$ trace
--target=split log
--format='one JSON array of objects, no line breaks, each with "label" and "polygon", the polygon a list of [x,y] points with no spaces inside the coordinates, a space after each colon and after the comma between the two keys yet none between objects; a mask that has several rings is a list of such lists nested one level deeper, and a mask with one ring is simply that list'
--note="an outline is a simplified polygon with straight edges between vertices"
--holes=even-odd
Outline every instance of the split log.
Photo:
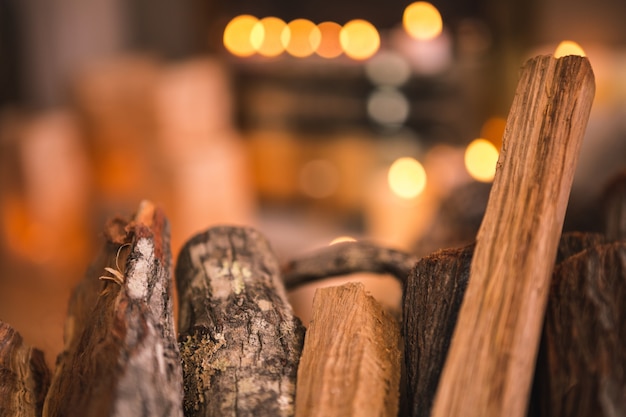
[{"label": "split log", "polygon": [[215,227],[194,237],[185,244],[179,256],[176,271],[179,300],[179,342],[182,359],[185,391],[184,408],[186,416],[257,416],[293,416],[296,376],[304,335],[304,327],[292,312],[280,277],[278,263],[267,242],[257,231],[249,228]]},{"label": "split log", "polygon": [[438,251],[419,260],[409,275],[403,291],[403,333],[405,348],[405,363],[407,383],[406,394],[410,417],[430,417],[432,404],[449,347],[459,311],[469,278],[470,266],[474,248],[474,244],[463,248]]},{"label": "split log", "polygon": [[567,259],[556,267],[550,292],[542,341],[542,348],[537,362],[532,413],[533,417],[609,417],[626,415],[626,323],[624,319],[626,300],[626,242],[618,242],[610,244],[595,245]]},{"label": "split log", "polygon": [[0,417],[36,417],[41,415],[44,400],[50,381],[50,373],[45,363],[43,352],[25,344],[20,334],[7,324],[0,320]]},{"label": "split log", "polygon": [[180,357],[175,337],[171,293],[171,256],[169,246],[169,226],[163,213],[148,202],[143,202],[132,222],[116,221],[109,224],[106,231],[107,239],[103,250],[73,294],[70,304],[65,333],[65,349],[57,360],[57,366],[42,414],[47,417],[70,416],[182,416],[182,377]]},{"label": "split log", "polygon": [[521,77],[508,119],[496,175],[483,221],[477,237],[477,243],[471,266],[470,279],[438,388],[433,408],[433,417],[477,416],[486,417],[504,416],[521,417],[525,415],[553,267],[576,163],[594,95],[594,76],[589,62],[585,57],[569,56],[557,59],[551,56],[541,56],[528,61],[522,69]]},{"label": "split log", "polygon": [[320,288],[316,292],[313,305],[313,318],[308,329],[298,373],[296,417],[334,417],[347,416],[396,417],[399,403],[399,385],[401,369],[400,335],[398,323],[371,296],[367,295],[362,283],[350,283],[339,287]]},{"label": "split log", "polygon": [[379,246],[372,243],[359,241],[357,242],[345,242],[332,245],[287,263],[283,269],[283,279],[285,287],[289,290],[308,283],[335,276],[345,275],[357,272],[369,272],[383,274],[390,274],[403,283],[418,259],[415,255],[395,249]]}]

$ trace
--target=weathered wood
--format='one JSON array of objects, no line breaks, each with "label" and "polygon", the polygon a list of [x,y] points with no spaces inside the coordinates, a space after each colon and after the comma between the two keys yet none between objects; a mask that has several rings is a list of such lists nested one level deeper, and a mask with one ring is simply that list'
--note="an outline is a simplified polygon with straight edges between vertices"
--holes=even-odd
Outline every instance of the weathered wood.
[{"label": "weathered wood", "polygon": [[608,242],[604,234],[594,233],[570,232],[562,234],[559,242],[555,264],[557,265],[580,252],[597,245],[601,245]]},{"label": "weathered wood", "polygon": [[313,318],[307,332],[298,374],[296,417],[382,416],[395,417],[398,411],[399,387],[401,362],[399,325],[371,296],[367,295],[362,283],[350,283],[342,286],[317,289],[313,305]]},{"label": "weathered wood", "polygon": [[593,73],[588,60],[584,57],[568,56],[557,59],[551,56],[541,56],[528,61],[524,66],[508,119],[495,178],[483,222],[478,234],[475,252],[471,266],[470,279],[438,388],[433,408],[433,417],[475,416],[488,417],[502,416],[520,417],[525,414],[548,293],[549,285],[574,172],[595,89]]},{"label": "weathered wood", "polygon": [[390,274],[402,282],[406,280],[407,275],[418,259],[415,255],[395,249],[380,246],[368,242],[359,241],[355,242],[345,242],[332,245],[302,257],[290,261],[283,267],[283,280],[287,289],[292,289],[310,282],[335,276],[351,274],[357,272],[370,272],[384,274]]},{"label": "weathered wood", "polygon": [[43,353],[39,350],[25,344],[20,334],[7,324],[0,320],[0,417],[35,417],[41,415],[44,400],[50,381],[50,373],[45,363]]},{"label": "weathered wood", "polygon": [[622,240],[626,241],[626,169],[624,171],[616,175],[609,183],[604,191],[603,200],[605,224],[605,233],[610,240]]},{"label": "weathered wood", "polygon": [[176,271],[179,300],[179,341],[182,358],[185,390],[184,406],[185,416],[213,416],[218,417],[239,416],[293,416],[296,376],[304,336],[304,328],[292,312],[279,273],[278,263],[267,242],[257,231],[249,228],[227,227],[216,227],[195,236],[185,244],[179,256]]},{"label": "weathered wood", "polygon": [[626,311],[626,242],[617,242],[612,244],[596,245],[565,260],[555,269],[546,316],[542,342],[542,349],[537,362],[533,402],[533,417],[613,417],[626,415]]},{"label": "weathered wood", "polygon": [[[70,302],[65,335],[65,351],[59,356],[50,389],[45,402],[43,416],[182,416],[182,375],[180,358],[175,336],[171,294],[171,256],[169,246],[169,228],[164,214],[148,202],[143,202],[132,222],[115,221],[110,223],[106,232],[107,240],[102,252],[75,291]],[[104,267],[119,269],[120,277],[111,280],[115,274],[105,271]]]},{"label": "weathered wood", "polygon": [[421,259],[415,266],[409,275],[403,291],[403,334],[405,349],[405,363],[407,383],[407,406],[412,417],[429,417],[432,404],[449,347],[469,277],[470,265],[475,245],[471,245],[463,248],[442,250]]}]

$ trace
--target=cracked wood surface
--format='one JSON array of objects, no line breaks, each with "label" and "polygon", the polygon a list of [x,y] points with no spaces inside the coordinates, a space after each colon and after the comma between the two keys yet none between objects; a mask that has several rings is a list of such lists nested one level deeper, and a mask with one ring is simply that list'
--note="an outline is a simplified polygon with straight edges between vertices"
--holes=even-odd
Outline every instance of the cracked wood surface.
[{"label": "cracked wood surface", "polygon": [[182,357],[185,390],[184,407],[186,416],[252,417],[271,416],[293,416],[296,377],[305,329],[291,311],[280,276],[278,263],[265,238],[254,229],[239,227],[216,227],[195,236],[185,244],[178,258],[176,277],[179,300],[179,344]]}]

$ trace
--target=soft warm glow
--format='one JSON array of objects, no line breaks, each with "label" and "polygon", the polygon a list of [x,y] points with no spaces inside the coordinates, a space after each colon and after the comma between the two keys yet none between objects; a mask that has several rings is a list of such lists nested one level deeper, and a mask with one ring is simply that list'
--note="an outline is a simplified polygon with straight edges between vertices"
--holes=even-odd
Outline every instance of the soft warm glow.
[{"label": "soft warm glow", "polygon": [[329,244],[329,246],[334,245],[339,243],[348,242],[356,242],[356,239],[352,237],[348,236],[339,236],[332,240]]},{"label": "soft warm glow", "polygon": [[483,182],[491,182],[495,175],[497,162],[499,153],[496,147],[488,140],[480,138],[471,142],[466,149],[464,160],[467,171],[475,180]]},{"label": "soft warm glow", "polygon": [[362,60],[369,58],[377,52],[380,46],[380,37],[376,28],[370,23],[364,20],[356,19],[345,24],[341,30],[340,35],[340,43],[346,55],[353,59]]},{"label": "soft warm glow", "polygon": [[370,118],[379,123],[385,125],[401,125],[406,121],[409,115],[410,109],[409,101],[401,91],[394,88],[385,88],[375,90],[369,97],[367,103],[367,111]]},{"label": "soft warm glow", "polygon": [[506,119],[499,117],[494,116],[485,121],[481,128],[480,135],[481,138],[484,138],[492,142],[497,148],[501,147],[504,133],[506,125]]},{"label": "soft warm glow", "polygon": [[335,165],[329,161],[324,159],[308,161],[301,169],[299,175],[299,186],[301,191],[306,195],[313,198],[320,199],[329,197],[337,191],[339,184],[339,172]]},{"label": "soft warm glow", "polygon": [[260,55],[268,57],[274,57],[279,55],[285,50],[281,38],[281,36],[287,25],[283,20],[275,17],[266,17],[257,22],[251,32],[251,42]]},{"label": "soft warm glow", "polygon": [[408,157],[404,157],[396,160],[389,169],[388,176],[388,182],[391,189],[397,196],[407,199],[414,198],[421,194],[425,187],[426,183],[426,173],[422,165],[415,159]]},{"label": "soft warm glow", "polygon": [[405,58],[399,53],[390,51],[381,51],[366,64],[366,74],[372,83],[382,86],[399,86],[405,84],[409,79],[411,75],[411,69],[409,64]]},{"label": "soft warm glow", "polygon": [[286,51],[293,56],[298,57],[306,57],[312,55],[319,45],[321,40],[321,34],[319,29],[312,21],[305,19],[297,19],[290,22],[284,30],[283,29],[281,40]]},{"label": "soft warm glow", "polygon": [[321,35],[321,40],[316,50],[316,53],[323,58],[334,58],[340,55],[343,51],[340,43],[339,36],[342,27],[337,23],[328,21],[317,25]]},{"label": "soft warm glow", "polygon": [[413,37],[419,40],[429,40],[434,38],[441,34],[443,26],[442,18],[437,8],[428,2],[420,1],[411,4],[404,9],[403,20],[403,25],[406,31]]},{"label": "soft warm glow", "polygon": [[[224,45],[227,50],[234,55],[242,57],[250,56],[256,52],[252,39],[252,31],[258,21],[256,17],[249,15],[238,15],[229,22],[224,31],[223,40]],[[261,45],[261,42],[257,37],[263,37],[264,35],[263,31],[256,30],[254,43]]]},{"label": "soft warm glow", "polygon": [[585,56],[585,52],[579,44],[575,42],[566,40],[561,42],[557,47],[554,53],[554,58],[560,58],[568,55],[572,55]]}]

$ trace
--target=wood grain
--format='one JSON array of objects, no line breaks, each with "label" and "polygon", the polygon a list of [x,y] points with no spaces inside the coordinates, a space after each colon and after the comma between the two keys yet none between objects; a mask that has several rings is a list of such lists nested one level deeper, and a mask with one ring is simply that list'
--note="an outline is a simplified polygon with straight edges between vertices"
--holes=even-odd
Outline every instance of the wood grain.
[{"label": "wood grain", "polygon": [[41,416],[44,399],[50,382],[50,373],[46,366],[42,352],[25,344],[20,334],[9,325],[0,320],[0,417],[36,417]]},{"label": "wood grain", "polygon": [[479,231],[467,289],[433,406],[433,417],[470,417],[523,417],[526,410],[551,276],[572,181],[595,90],[594,77],[589,61],[585,57],[569,56],[557,59],[551,56],[541,56],[528,61],[524,66],[507,122],[497,170],[483,222]]},{"label": "wood grain", "polygon": [[401,353],[399,347],[399,325],[371,296],[367,295],[362,283],[350,283],[342,286],[317,289],[313,305],[313,318],[307,332],[298,374],[296,417],[336,417],[345,416],[374,417],[396,417],[398,412]]}]

